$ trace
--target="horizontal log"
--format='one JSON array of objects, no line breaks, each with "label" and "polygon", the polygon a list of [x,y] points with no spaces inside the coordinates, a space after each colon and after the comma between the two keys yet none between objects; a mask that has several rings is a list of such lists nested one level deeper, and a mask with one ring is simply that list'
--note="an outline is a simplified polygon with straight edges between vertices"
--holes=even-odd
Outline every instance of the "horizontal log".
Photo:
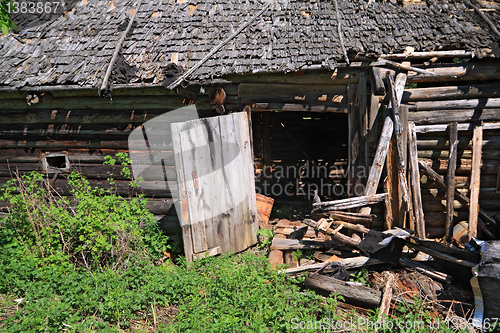
[{"label": "horizontal log", "polygon": [[500,108],[500,98],[482,98],[478,99],[451,100],[437,101],[426,101],[408,102],[403,105],[407,106],[410,112],[419,111],[447,110],[474,109],[487,109]]},{"label": "horizontal log", "polygon": [[469,85],[449,86],[425,88],[420,88],[406,89],[403,94],[402,103],[433,100],[444,100],[482,98],[495,98],[500,97],[500,88],[498,84],[494,83],[490,83],[486,84],[475,84]]},{"label": "horizontal log", "polygon": [[[418,151],[418,155],[419,159],[424,159],[428,158],[437,159],[443,159],[448,158],[449,152],[445,150],[422,150]],[[486,160],[496,160],[500,159],[500,151],[494,150],[485,150],[482,154],[482,158]],[[459,150],[458,153],[458,159],[471,159],[472,155],[471,150]]]},{"label": "horizontal log", "polygon": [[290,97],[295,99],[295,96],[300,97],[311,95],[315,96],[328,95],[342,95],[347,93],[347,85],[324,85],[311,84],[307,85],[297,84],[283,84],[261,83],[240,83],[238,89],[238,97],[254,99],[274,97]]},{"label": "horizontal log", "polygon": [[[495,186],[497,177],[494,175],[483,175],[481,178],[480,183],[481,181],[481,187],[485,187],[486,188]],[[466,186],[468,187],[471,179],[470,176],[457,176],[455,177],[456,187],[458,188],[462,188]],[[436,188],[435,182],[430,179],[427,177],[423,177],[421,178],[422,188]]]},{"label": "horizontal log", "polygon": [[[444,65],[440,64],[428,66],[425,69],[437,74],[433,76],[429,76],[410,72],[408,76],[407,82],[410,83],[451,82],[464,81],[479,81],[496,80],[500,79],[500,67],[497,60],[493,61],[485,62],[470,62],[463,64],[450,64]],[[394,74],[394,71],[388,70],[382,73],[385,75],[390,74]]]},{"label": "horizontal log", "polygon": [[330,277],[323,275],[317,274],[306,278],[305,282],[305,286],[322,292],[326,294],[334,293],[343,297],[347,303],[357,306],[371,308],[375,308],[379,306],[381,300],[382,294],[381,292],[374,289],[362,286],[353,286],[346,282]]},{"label": "horizontal log", "polygon": [[226,79],[235,83],[275,83],[298,84],[321,84],[344,85],[357,83],[359,79],[359,73],[365,69],[342,68],[340,67],[335,70],[337,71],[315,70],[300,70],[296,72],[288,73],[259,73],[242,75],[238,74],[230,74],[225,76]]},{"label": "horizontal log", "polygon": [[313,207],[322,209],[327,210],[337,210],[346,209],[364,206],[377,203],[383,201],[387,193],[378,194],[369,196],[354,197],[352,198],[316,203],[313,204]]},{"label": "horizontal log", "polygon": [[[426,158],[419,160],[433,169],[437,172],[444,175],[447,171],[448,167],[448,159],[435,159]],[[484,175],[488,174],[492,174],[496,175],[500,166],[500,162],[493,160],[482,160],[481,169],[481,174]],[[458,159],[457,162],[457,167],[455,171],[456,174],[470,174],[472,167],[472,163],[471,159]]]},{"label": "horizontal log", "polygon": [[474,56],[475,53],[461,50],[450,50],[448,51],[440,51],[418,52],[414,52],[394,54],[384,54],[379,57],[385,59],[402,60],[420,59],[443,58],[470,58]]},{"label": "horizontal log", "polygon": [[262,111],[279,111],[302,112],[330,112],[334,113],[336,112],[343,113],[347,113],[348,109],[348,105],[339,103],[331,106],[308,104],[282,103],[256,103],[251,106],[253,111],[257,112]]},{"label": "horizontal log", "polygon": [[[446,132],[448,131],[449,125],[447,124],[440,124],[436,125],[422,125],[416,126],[417,133]],[[487,122],[483,124],[483,129],[486,131],[491,130],[495,130],[500,129],[500,122]],[[473,124],[471,123],[465,123],[463,124],[458,124],[458,130],[463,131],[472,132]]]},{"label": "horizontal log", "polygon": [[302,250],[325,249],[330,248],[336,244],[329,241],[310,241],[304,240],[300,241],[295,239],[288,239],[274,238],[270,247],[271,250]]},{"label": "horizontal log", "polygon": [[[130,182],[125,180],[116,180],[115,184],[111,186],[116,190],[117,194],[124,197],[133,196],[142,192],[146,197],[165,198],[172,198],[172,191],[177,191],[177,182],[153,181],[148,181],[142,182],[140,188],[134,188],[130,187]],[[71,194],[66,180],[62,178],[64,176],[59,176],[52,184],[53,188],[61,195],[66,196],[70,196]],[[109,182],[105,180],[90,179],[89,183],[92,188],[96,187],[106,189],[110,188]],[[0,186],[10,180],[10,177],[2,177],[0,180]]]},{"label": "horizontal log", "polygon": [[[165,114],[171,110],[166,109],[156,110],[146,110],[142,109],[132,110],[125,108],[121,108],[112,112],[101,109],[83,110],[80,108],[76,107],[71,110],[51,109],[46,109],[34,110],[24,109],[17,111],[5,110],[0,110],[0,124],[4,125],[33,124],[74,124],[78,125],[83,124],[111,124],[115,126],[131,124],[141,124],[158,116]],[[169,122],[183,121],[187,118],[182,115],[176,115],[168,118]]]},{"label": "horizontal log", "polygon": [[40,148],[44,149],[57,148],[63,149],[67,148],[71,148],[104,149],[120,149],[124,150],[128,148],[128,141],[124,140],[118,141],[95,141],[65,140],[56,140],[34,141],[1,140],[0,141],[0,149],[33,149]]},{"label": "horizontal log", "polygon": [[[422,197],[428,197],[432,199],[444,199],[445,197],[446,189],[442,188],[429,188],[425,189],[422,189]],[[500,192],[494,187],[489,188],[482,187],[480,190],[480,199],[488,200],[493,199],[500,199]],[[466,196],[468,196],[469,190],[467,189],[458,189],[457,191]]]},{"label": "horizontal log", "polygon": [[[159,95],[153,98],[149,96],[135,96],[132,98],[128,96],[116,96],[111,100],[97,96],[95,97],[88,96],[84,97],[60,97],[56,98],[49,94],[39,95],[39,103],[28,105],[26,102],[26,98],[22,99],[6,99],[2,100],[2,108],[13,110],[24,110],[28,109],[32,110],[49,109],[67,110],[80,109],[84,109],[91,110],[95,109],[110,110],[125,110],[131,108],[131,104],[138,105],[145,109],[151,109],[171,110],[181,108],[188,105],[186,98],[179,96],[163,96]],[[210,102],[208,96],[199,96],[197,99],[194,95],[196,107],[202,109],[211,109]]]},{"label": "horizontal log", "polygon": [[[85,164],[87,163],[92,164],[102,164],[105,160],[105,156],[115,156],[116,153],[128,153],[128,149],[101,149],[97,150],[83,149],[64,149],[64,151],[68,152],[70,163]],[[48,152],[61,152],[61,149],[32,149],[28,150],[22,149],[3,149],[0,155],[0,163],[40,163],[42,154]]]},{"label": "horizontal log", "polygon": [[488,121],[496,121],[500,120],[500,109],[485,109],[483,110],[456,110],[434,111],[429,111],[409,112],[408,119],[418,124],[442,124],[452,122],[472,122],[477,120]]},{"label": "horizontal log", "polygon": [[[420,138],[417,142],[417,147],[419,150],[434,149],[449,149],[449,138],[443,136],[435,139]],[[496,136],[491,136],[483,140],[482,149],[486,150],[491,149],[500,149],[500,137]],[[472,147],[472,138],[469,136],[459,136],[458,141],[458,149],[464,149]]]}]

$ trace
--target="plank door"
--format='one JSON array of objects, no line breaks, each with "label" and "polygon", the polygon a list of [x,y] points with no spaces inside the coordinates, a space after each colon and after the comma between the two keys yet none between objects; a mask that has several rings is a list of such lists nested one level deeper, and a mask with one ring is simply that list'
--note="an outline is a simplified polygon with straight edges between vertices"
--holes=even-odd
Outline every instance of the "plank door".
[{"label": "plank door", "polygon": [[190,261],[204,255],[213,255],[223,252],[239,252],[258,242],[256,234],[258,227],[253,160],[248,115],[244,111],[227,115],[171,124],[171,129],[179,192],[179,203],[177,207],[181,222],[186,259]]}]

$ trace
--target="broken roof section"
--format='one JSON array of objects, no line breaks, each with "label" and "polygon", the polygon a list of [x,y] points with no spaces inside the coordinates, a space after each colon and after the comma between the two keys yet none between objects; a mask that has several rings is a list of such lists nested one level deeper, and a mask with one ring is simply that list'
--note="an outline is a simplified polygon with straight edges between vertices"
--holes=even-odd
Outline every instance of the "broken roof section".
[{"label": "broken roof section", "polygon": [[[12,87],[73,84],[96,87],[102,82],[108,65],[118,42],[127,26],[137,4],[137,0],[105,1],[76,1],[67,11],[38,18],[14,17],[20,29],[19,35],[0,36],[0,83]],[[185,69],[192,67],[221,41],[235,31],[247,19],[263,8],[269,2],[226,0],[211,1],[163,0],[143,0],[115,65],[110,83],[161,83],[164,78],[164,69],[170,62],[176,62]],[[320,64],[330,67],[344,58],[339,38],[334,1],[275,0],[261,16],[208,60],[191,76],[191,80],[202,80],[234,73],[247,73],[269,71],[294,71],[305,65]],[[358,53],[369,54],[399,53],[412,46],[417,52],[444,49],[457,49],[476,51],[491,47],[496,40],[490,28],[478,14],[461,1],[421,1],[404,4],[393,1],[337,1],[345,45],[349,54]],[[498,18],[496,12],[488,12],[494,22]]]}]

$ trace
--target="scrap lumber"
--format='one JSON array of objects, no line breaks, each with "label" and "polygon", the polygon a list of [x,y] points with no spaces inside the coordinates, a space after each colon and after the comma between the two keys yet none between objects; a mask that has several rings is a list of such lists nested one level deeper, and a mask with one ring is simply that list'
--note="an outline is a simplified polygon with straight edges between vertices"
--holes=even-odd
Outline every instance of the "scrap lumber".
[{"label": "scrap lumber", "polygon": [[411,175],[411,179],[413,199],[415,210],[416,229],[417,235],[421,238],[425,238],[425,223],[422,200],[420,186],[420,178],[418,162],[417,147],[417,140],[415,128],[415,124],[413,122],[409,122],[409,132],[410,159]]},{"label": "scrap lumber", "polygon": [[424,274],[432,278],[441,282],[449,282],[451,279],[451,277],[445,273],[439,271],[427,265],[412,260],[404,257],[403,256],[400,260],[400,264],[405,267],[412,268],[423,274]]},{"label": "scrap lumber", "polygon": [[[382,131],[377,149],[372,165],[364,192],[365,196],[375,195],[378,187],[384,164],[387,154],[393,131],[394,125],[390,115],[386,114]],[[370,214],[372,208],[368,207],[362,207],[359,212],[361,214]]]},{"label": "scrap lumber", "polygon": [[447,201],[446,206],[446,212],[445,239],[447,242],[451,242],[453,234],[454,203],[455,183],[455,174],[457,159],[458,135],[458,126],[457,122],[450,123],[450,151],[448,163],[447,178],[447,192],[446,197]]},{"label": "scrap lumber", "polygon": [[470,109],[480,108],[483,109],[491,109],[500,107],[500,98],[481,98],[477,99],[472,99],[450,100],[429,101],[425,101],[409,102],[406,104],[410,111],[426,111],[445,110],[449,110],[452,112],[454,112],[450,110]]},{"label": "scrap lumber", "polygon": [[346,229],[362,233],[367,233],[371,230],[361,225],[353,224],[343,221],[336,220],[332,220],[332,225],[341,226],[345,227]]},{"label": "scrap lumber", "polygon": [[296,268],[292,268],[286,269],[279,271],[286,274],[291,275],[307,271],[315,271],[319,269],[324,268],[327,272],[329,267],[334,267],[341,266],[347,269],[352,269],[370,265],[374,265],[382,263],[380,260],[367,257],[363,256],[359,256],[361,257],[348,258],[335,261],[318,263],[314,264],[301,266]]},{"label": "scrap lumber", "polygon": [[339,210],[359,207],[377,203],[384,200],[387,193],[380,194],[363,196],[337,200],[318,203],[314,203],[313,206],[315,208],[320,208],[323,210]]},{"label": "scrap lumber", "polygon": [[480,122],[475,124],[473,131],[472,156],[472,167],[470,189],[470,194],[469,227],[469,237],[473,238],[477,237],[477,229],[479,209],[479,201],[480,179],[481,156],[482,150],[482,145],[483,133],[482,122]]},{"label": "scrap lumber", "polygon": [[[386,164],[387,172],[386,179],[384,183],[384,191],[389,194],[385,197],[385,229],[389,230],[393,228],[399,216],[399,211],[400,205],[399,194],[398,177],[396,165],[397,156],[395,146],[395,138],[393,138],[390,143],[387,154],[386,159]],[[402,222],[399,226],[403,226]]]},{"label": "scrap lumber", "polygon": [[324,249],[331,248],[335,243],[328,241],[302,241],[295,239],[288,239],[274,238],[270,247],[271,250],[305,250]]},{"label": "scrap lumber", "polygon": [[429,111],[409,112],[409,120],[413,121],[417,124],[440,124],[452,122],[472,122],[473,119],[485,121],[500,121],[500,108],[490,109],[483,109],[479,113],[474,107],[469,109],[451,110],[445,112],[433,111]]},{"label": "scrap lumber", "polygon": [[348,245],[355,247],[359,244],[360,241],[354,239],[348,236],[342,234],[328,227],[323,229],[319,227],[321,227],[321,222],[318,222],[311,219],[306,219],[302,221],[307,225],[312,227],[315,229],[320,230],[326,234],[332,237],[332,239],[336,240]]},{"label": "scrap lumber", "polygon": [[340,220],[348,222],[359,223],[370,223],[375,215],[371,214],[362,214],[349,212],[335,211],[330,211],[329,215],[331,219]]},{"label": "scrap lumber", "polygon": [[386,273],[390,276],[388,276],[384,289],[381,302],[379,312],[379,316],[378,314],[379,319],[383,319],[389,312],[391,300],[392,298],[392,286],[395,282],[395,278],[393,274],[389,272]]},{"label": "scrap lumber", "polygon": [[428,254],[434,257],[442,259],[450,262],[469,267],[473,267],[477,265],[478,264],[467,260],[461,259],[455,257],[438,251],[421,245],[410,242],[407,242],[407,245],[418,251],[420,251]]},{"label": "scrap lumber", "polygon": [[[419,165],[421,169],[425,172],[428,177],[432,180],[439,186],[444,189],[448,188],[441,176],[430,167],[425,164],[424,162],[419,160]],[[493,226],[498,227],[496,220],[492,217],[486,212],[479,207],[479,216],[487,222]],[[455,189],[455,196],[457,200],[468,207],[470,207],[470,203],[469,199],[464,195],[457,190],[459,189]]]}]

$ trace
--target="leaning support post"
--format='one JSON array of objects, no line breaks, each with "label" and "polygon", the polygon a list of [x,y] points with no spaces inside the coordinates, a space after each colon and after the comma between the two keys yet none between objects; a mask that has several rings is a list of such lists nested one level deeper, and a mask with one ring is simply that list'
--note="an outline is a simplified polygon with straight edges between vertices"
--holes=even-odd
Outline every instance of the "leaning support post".
[{"label": "leaning support post", "polygon": [[413,191],[412,190],[414,207],[416,222],[416,229],[418,237],[425,238],[425,223],[422,200],[421,196],[420,183],[420,176],[418,163],[417,144],[417,138],[416,134],[415,125],[412,121],[408,125],[409,130],[408,133],[410,158],[411,176],[411,180]]},{"label": "leaning support post", "polygon": [[455,173],[457,161],[458,132],[458,126],[457,122],[450,123],[450,149],[448,166],[447,175],[447,188],[446,221],[445,240],[450,243],[453,235],[454,200],[455,184]]},{"label": "leaning support post", "polygon": [[480,179],[481,156],[482,152],[482,142],[483,136],[482,121],[475,124],[473,131],[472,148],[472,166],[470,188],[470,199],[469,222],[469,238],[477,237],[477,228],[479,209],[479,201]]}]

